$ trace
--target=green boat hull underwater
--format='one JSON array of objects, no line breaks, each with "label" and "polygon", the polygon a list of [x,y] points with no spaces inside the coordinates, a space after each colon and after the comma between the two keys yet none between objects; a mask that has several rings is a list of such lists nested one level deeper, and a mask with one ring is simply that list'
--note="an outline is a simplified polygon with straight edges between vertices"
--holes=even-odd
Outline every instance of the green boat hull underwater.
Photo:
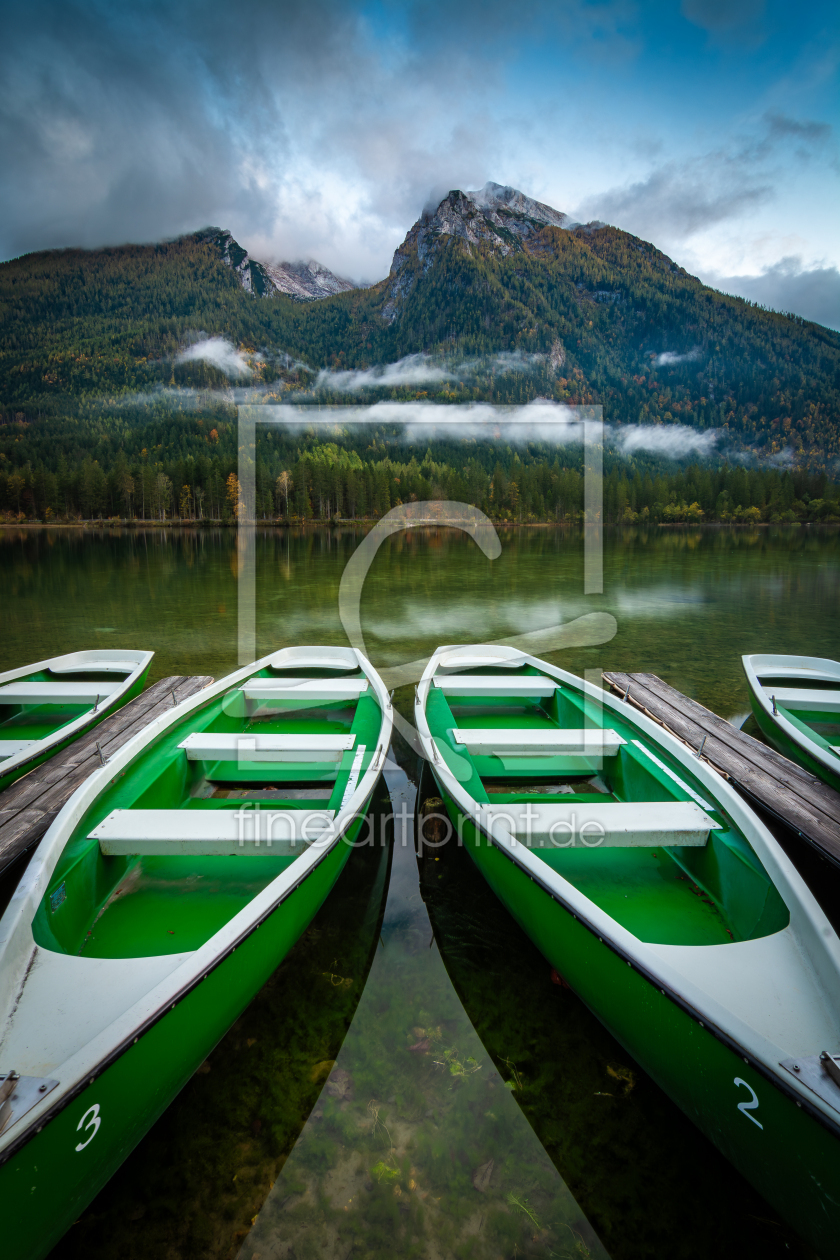
[{"label": "green boat hull underwater", "polygon": [[742,656],[748,684],[753,715],[766,738],[781,753],[840,791],[840,662],[824,658],[775,654]]},{"label": "green boat hull underwater", "polygon": [[104,650],[95,649],[65,654],[0,674],[0,792],[142,692],[154,653],[131,650]]},{"label": "green boat hull underwater", "polygon": [[415,721],[454,831],[489,884],[544,955],[623,1046],[824,1260],[840,1256],[840,974],[840,940],[786,855],[749,808],[711,768],[645,716],[584,680],[514,649],[482,646],[439,648],[418,685]]},{"label": "green boat hull underwater", "polygon": [[371,795],[384,766],[393,721],[389,695],[365,657],[350,648],[287,648],[223,679],[155,721],[82,785],[53,822],[0,924],[0,1097],[0,1199],[6,1260],[34,1260],[47,1254],[201,1064],[308,925],[335,883],[363,824]]}]

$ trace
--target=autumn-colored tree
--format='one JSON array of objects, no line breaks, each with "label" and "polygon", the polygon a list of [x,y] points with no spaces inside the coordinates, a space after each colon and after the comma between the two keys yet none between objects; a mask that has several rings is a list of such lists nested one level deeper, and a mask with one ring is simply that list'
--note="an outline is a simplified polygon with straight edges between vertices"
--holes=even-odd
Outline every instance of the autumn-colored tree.
[{"label": "autumn-colored tree", "polygon": [[279,500],[282,496],[284,500],[284,514],[287,518],[289,514],[289,495],[293,485],[291,476],[289,472],[285,470],[278,476],[276,483],[276,491],[279,507]]},{"label": "autumn-colored tree", "polygon": [[238,519],[244,516],[245,506],[242,500],[242,494],[239,479],[235,473],[231,473],[227,479],[226,486],[226,497],[231,506],[232,514]]},{"label": "autumn-colored tree", "polygon": [[181,519],[193,517],[193,497],[191,487],[185,484],[182,488],[179,507]]}]

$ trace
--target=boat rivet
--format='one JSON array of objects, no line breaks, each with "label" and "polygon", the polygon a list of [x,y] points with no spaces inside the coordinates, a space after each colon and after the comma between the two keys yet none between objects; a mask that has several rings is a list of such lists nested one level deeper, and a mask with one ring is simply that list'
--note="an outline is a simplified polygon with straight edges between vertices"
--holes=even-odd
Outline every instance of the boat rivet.
[{"label": "boat rivet", "polygon": [[797,1073],[801,1071],[800,1065],[798,1064],[794,1064],[793,1066],[793,1070]]}]

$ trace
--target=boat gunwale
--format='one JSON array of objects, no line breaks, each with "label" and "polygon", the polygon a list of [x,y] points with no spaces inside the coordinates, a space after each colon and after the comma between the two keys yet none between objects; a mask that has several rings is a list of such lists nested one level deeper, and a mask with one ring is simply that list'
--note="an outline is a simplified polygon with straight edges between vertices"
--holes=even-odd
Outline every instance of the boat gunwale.
[{"label": "boat gunwale", "polygon": [[[48,669],[55,663],[83,652],[136,652],[140,658],[132,671],[118,685],[115,691],[104,697],[96,709],[89,709],[41,739],[32,741],[25,751],[0,761],[0,780],[13,772],[17,779],[30,772],[26,769],[30,762],[37,762],[53,749],[57,751],[59,747],[83,733],[86,727],[96,725],[102,718],[118,708],[128,693],[149,668],[155,653],[138,649],[79,649],[78,652],[63,653],[16,669],[0,673],[0,685],[24,679],[32,673]],[[85,673],[85,665],[80,665],[77,672]],[[96,668],[92,661],[88,667]]]},{"label": "boat gunwale", "polygon": [[[425,715],[425,705],[439,655],[452,649],[440,646],[430,660],[416,689],[415,722],[432,772],[481,835],[590,932],[680,1008],[836,1136],[840,1136],[840,1113],[795,1079],[785,1080],[780,1069],[782,1048],[739,1019],[737,1014],[680,972],[678,968],[638,938],[514,837],[493,834],[481,819],[481,806],[463,789],[443,759],[431,750],[436,749]],[[707,785],[713,797],[722,797],[728,814],[745,835],[792,916],[786,929],[807,957],[823,988],[822,977],[793,916],[802,917],[815,938],[815,943],[840,971],[840,943],[824,913],[788,858],[755,813],[712,768],[699,761],[684,767]],[[549,673],[611,709],[620,711],[622,701],[592,684],[537,657],[527,656],[524,662]],[[631,722],[684,763],[692,751],[642,713],[633,710]],[[694,948],[737,948],[737,944]],[[751,827],[757,834],[758,848],[750,834]],[[727,1032],[721,1014],[734,1029]],[[785,890],[795,903],[790,906]]]},{"label": "boat gunwale", "polygon": [[[840,681],[840,665],[829,658],[822,658],[763,653],[759,654],[742,655],[742,663],[746,676],[751,699],[755,699],[771,722],[780,729],[789,740],[807,756],[811,758],[836,779],[840,772],[840,756],[831,753],[805,734],[785,716],[783,705],[774,715],[771,697],[766,694],[754,664],[756,660],[807,661],[834,665],[838,670],[838,677],[831,681]],[[838,711],[840,711],[840,690],[838,692]]]},{"label": "boat gunwale", "polygon": [[833,1114],[819,1110],[808,1096],[799,1094],[787,1080],[773,1069],[772,1064],[766,1064],[750,1050],[696,1007],[663,977],[658,975],[625,949],[568,902],[537,873],[529,872],[508,849],[479,823],[477,828],[497,850],[522,873],[526,875],[587,930],[661,993],[697,1022],[700,1027],[709,1032],[767,1080],[786,1094],[803,1110],[809,1113],[834,1135],[840,1138],[840,1113],[835,1121]]},{"label": "boat gunwale", "polygon": [[[26,1114],[26,1128],[15,1135],[15,1123],[0,1137],[0,1162],[2,1166],[205,979],[266,921],[303,883],[332,852],[364,810],[386,764],[394,715],[388,691],[367,658],[357,649],[352,650],[380,705],[381,721],[377,741],[369,763],[350,798],[338,810],[327,833],[314,842],[196,950],[190,952],[168,973],[54,1070],[69,1071],[70,1082],[58,1098],[51,1096]],[[224,677],[160,715],[118,750],[110,761],[95,770],[69,798],[49,828],[0,921],[0,967],[7,948],[17,942],[18,954],[10,961],[16,977],[13,999],[4,1014],[7,1021],[17,1009],[33,958],[39,951],[47,956],[52,952],[36,944],[31,924],[55,867],[79,820],[119,771],[171,726],[266,666],[267,656]],[[96,1048],[109,1039],[113,1043],[108,1050]]]}]

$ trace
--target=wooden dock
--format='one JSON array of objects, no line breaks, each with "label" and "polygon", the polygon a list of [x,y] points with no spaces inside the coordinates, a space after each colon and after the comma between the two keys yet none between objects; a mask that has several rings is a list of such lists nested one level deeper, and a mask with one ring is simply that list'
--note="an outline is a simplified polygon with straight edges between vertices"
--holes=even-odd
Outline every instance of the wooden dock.
[{"label": "wooden dock", "polygon": [[204,676],[174,676],[160,680],[104,721],[14,783],[0,795],[0,874],[8,868],[36,845],[62,807],[76,789],[101,763],[97,744],[106,759],[158,716],[211,683],[214,679]]},{"label": "wooden dock", "polygon": [[752,802],[783,823],[811,845],[821,855],[840,868],[840,795],[821,780],[672,687],[653,674],[605,672],[603,676],[611,691],[622,697],[629,695],[629,703],[665,728],[696,752],[702,747],[702,758],[729,780]]}]

